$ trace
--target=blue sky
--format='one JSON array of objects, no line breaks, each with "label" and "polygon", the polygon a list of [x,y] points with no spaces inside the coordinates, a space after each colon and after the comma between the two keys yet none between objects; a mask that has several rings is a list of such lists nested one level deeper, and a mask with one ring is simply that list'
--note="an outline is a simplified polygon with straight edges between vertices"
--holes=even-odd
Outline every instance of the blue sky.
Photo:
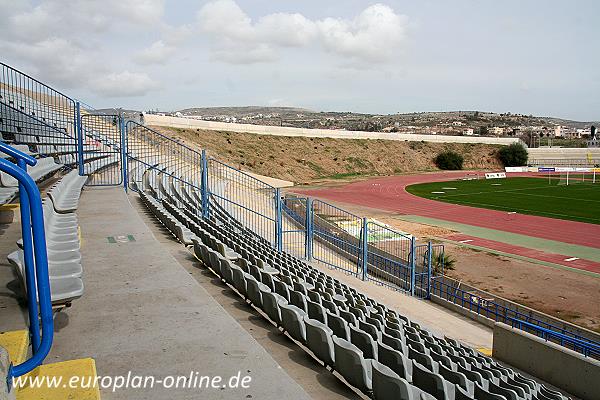
[{"label": "blue sky", "polygon": [[425,111],[477,110],[556,116],[580,120],[600,120],[600,3],[596,1],[490,1],[479,0],[364,1],[212,0],[207,1],[129,0],[71,0],[67,9],[63,0],[0,0],[0,53],[3,60],[97,107],[114,106],[143,109],[156,108],[171,110],[195,106],[275,105],[304,107],[309,109],[382,113]]}]

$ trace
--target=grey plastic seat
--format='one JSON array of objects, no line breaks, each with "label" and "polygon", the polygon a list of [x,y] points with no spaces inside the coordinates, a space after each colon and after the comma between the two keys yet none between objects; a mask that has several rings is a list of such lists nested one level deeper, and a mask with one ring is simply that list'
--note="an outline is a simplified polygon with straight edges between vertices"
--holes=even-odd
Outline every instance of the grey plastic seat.
[{"label": "grey plastic seat", "polygon": [[438,366],[439,367],[438,371],[441,376],[446,380],[464,389],[467,394],[472,397],[474,394],[474,383],[467,378],[463,373],[455,371],[451,369],[440,363]]},{"label": "grey plastic seat", "polygon": [[471,394],[460,386],[459,385],[455,385],[455,395],[454,400],[470,400],[474,399],[474,394]]},{"label": "grey plastic seat", "polygon": [[412,383],[412,362],[403,354],[399,351],[379,341],[378,346],[378,361],[388,367],[402,378]]},{"label": "grey plastic seat", "polygon": [[60,213],[70,213],[77,210],[82,189],[88,178],[87,176],[79,176],[75,169],[64,176],[62,178],[59,182],[48,191],[48,195],[51,200],[55,210]]},{"label": "grey plastic seat", "polygon": [[414,349],[409,345],[408,348],[409,349],[408,354],[409,358],[417,362],[432,372],[437,373],[438,368],[438,364],[428,355],[420,352]]},{"label": "grey plastic seat", "polygon": [[279,303],[287,303],[287,300],[278,294],[268,291],[263,291],[262,293],[263,309],[267,315],[276,325],[278,327],[282,326],[281,312],[280,311]]},{"label": "grey plastic seat", "polygon": [[261,291],[270,291],[270,289],[261,283],[257,281],[254,277],[248,275],[246,280],[247,292],[247,297],[253,305],[259,308],[263,308]]},{"label": "grey plastic seat", "polygon": [[364,359],[377,359],[377,344],[369,334],[365,332],[360,329],[351,325],[349,326],[350,332],[350,342],[362,351]]},{"label": "grey plastic seat", "polygon": [[305,299],[307,307],[307,312],[309,317],[318,321],[325,324],[327,323],[327,318],[326,313],[327,311],[322,305],[312,301],[309,299]]},{"label": "grey plastic seat", "polygon": [[371,360],[365,360],[360,349],[351,343],[343,339],[333,336],[332,340],[334,344],[334,356],[336,363],[335,370],[341,374],[348,383],[369,395],[372,390],[372,368]]},{"label": "grey plastic seat", "polygon": [[251,275],[244,272],[240,269],[232,269],[233,281],[233,286],[245,300],[247,297],[247,280]]},{"label": "grey plastic seat", "polygon": [[306,328],[304,322],[304,317],[306,313],[298,307],[287,303],[281,302],[279,304],[283,329],[294,339],[302,343],[306,343]]},{"label": "grey plastic seat", "polygon": [[333,314],[327,310],[326,315],[327,326],[332,330],[334,335],[345,340],[350,340],[350,333],[348,323],[342,318],[337,315]]},{"label": "grey plastic seat", "polygon": [[233,285],[233,268],[237,268],[239,267],[233,265],[228,259],[222,258],[220,260],[220,267],[221,275],[226,282],[232,285]]},{"label": "grey plastic seat", "polygon": [[371,360],[372,366],[372,378],[373,400],[436,400],[433,396],[412,385],[389,368],[376,360]]},{"label": "grey plastic seat", "polygon": [[70,277],[65,278],[56,278],[50,279],[51,302],[54,305],[68,304],[74,300],[80,298],[84,292],[84,286],[82,281],[80,278]]},{"label": "grey plastic seat", "polygon": [[492,393],[487,390],[483,388],[477,383],[475,385],[475,395],[474,397],[478,400],[507,400],[507,398],[502,395],[494,393]]},{"label": "grey plastic seat", "polygon": [[498,394],[505,397],[506,399],[507,400],[521,400],[519,395],[518,394],[515,390],[503,387],[499,385],[498,385],[492,381],[489,381],[488,386],[488,391],[495,394]]},{"label": "grey plastic seat", "polygon": [[438,400],[453,400],[455,390],[453,384],[444,380],[442,376],[429,370],[414,360],[413,361],[413,384],[432,395]]},{"label": "grey plastic seat", "polygon": [[289,303],[299,308],[304,312],[308,311],[307,310],[306,300],[305,297],[301,292],[293,290],[289,290],[290,298]]},{"label": "grey plastic seat", "polygon": [[371,324],[361,320],[358,320],[358,327],[362,330],[367,333],[372,337],[374,341],[378,341],[380,338],[380,332],[377,328],[377,327]]},{"label": "grey plastic seat", "polygon": [[470,370],[459,363],[457,363],[456,366],[457,372],[459,372],[465,375],[468,379],[476,384],[481,384],[482,388],[487,389],[488,382],[486,378],[485,380],[482,375],[478,372],[476,371]]},{"label": "grey plastic seat", "polygon": [[[83,270],[81,265],[79,262],[57,263],[53,263],[49,258],[48,265],[49,278],[63,278],[74,277],[78,278],[82,276]],[[22,250],[17,250],[7,256],[8,262],[15,267],[20,277],[24,277],[24,254]]]},{"label": "grey plastic seat", "polygon": [[454,370],[454,364],[450,358],[435,351],[430,348],[430,350],[429,354],[432,358],[435,361],[442,365],[446,366],[449,370]]},{"label": "grey plastic seat", "polygon": [[405,355],[408,356],[408,348],[406,344],[401,340],[395,337],[393,337],[382,332],[381,335],[381,341],[392,348],[401,352]]},{"label": "grey plastic seat", "polygon": [[306,343],[308,348],[323,362],[326,367],[329,366],[333,368],[335,366],[334,357],[334,350],[332,338],[333,336],[333,331],[323,323],[322,323],[305,315],[304,320],[306,331]]},{"label": "grey plastic seat", "polygon": [[341,317],[346,320],[346,321],[349,325],[356,326],[357,326],[357,320],[355,316],[355,315],[350,312],[340,309],[338,309],[338,312],[340,316]]},{"label": "grey plastic seat", "polygon": [[277,293],[284,298],[289,302],[290,298],[288,286],[283,282],[279,280],[275,279],[273,281],[275,292]]}]

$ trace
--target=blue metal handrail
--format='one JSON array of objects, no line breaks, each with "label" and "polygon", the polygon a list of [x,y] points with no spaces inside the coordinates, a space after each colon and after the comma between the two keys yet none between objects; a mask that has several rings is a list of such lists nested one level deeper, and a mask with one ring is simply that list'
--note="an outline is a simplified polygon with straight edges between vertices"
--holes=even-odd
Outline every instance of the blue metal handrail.
[{"label": "blue metal handrail", "polygon": [[[525,324],[538,333],[548,333],[553,332],[552,336],[560,340],[560,344],[566,348],[565,343],[573,345],[573,349],[587,356],[591,356],[596,358],[600,358],[600,343],[584,337],[568,330],[553,325],[549,323],[526,315],[516,310],[504,306],[493,301],[483,301],[478,295],[476,300],[472,299],[473,294],[469,292],[439,280],[440,277],[433,277],[431,282],[432,286],[432,293],[451,302],[478,314],[498,321],[513,325],[515,323],[519,326]],[[524,319],[528,319],[533,322],[524,321]],[[581,350],[577,349],[579,346]]]},{"label": "blue metal handrail", "polygon": [[[30,330],[32,334],[32,343],[33,357],[18,365],[9,367],[8,382],[9,388],[12,383],[12,378],[20,376],[31,371],[41,364],[51,349],[54,329],[53,324],[51,298],[46,244],[42,203],[40,193],[34,181],[26,172],[26,165],[34,165],[38,162],[33,158],[3,143],[0,143],[0,150],[16,159],[18,166],[4,159],[0,159],[0,171],[7,173],[19,181],[19,186],[22,215],[28,214],[26,218],[22,220],[23,244],[24,249],[28,307],[30,312]],[[41,338],[39,329],[40,323],[37,312],[38,308],[41,316],[42,333]]]}]

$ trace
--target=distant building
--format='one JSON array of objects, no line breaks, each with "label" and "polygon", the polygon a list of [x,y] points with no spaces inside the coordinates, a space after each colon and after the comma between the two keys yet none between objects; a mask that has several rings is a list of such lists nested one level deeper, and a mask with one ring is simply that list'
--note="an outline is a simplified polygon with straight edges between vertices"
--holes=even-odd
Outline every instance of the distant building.
[{"label": "distant building", "polygon": [[452,125],[457,126],[462,126],[463,124],[463,122],[459,121],[454,121],[453,120]]},{"label": "distant building", "polygon": [[560,137],[564,136],[562,131],[562,127],[559,125],[558,125],[554,127],[554,136],[556,137]]},{"label": "distant building", "polygon": [[463,128],[462,134],[466,136],[472,136],[474,133],[474,129],[472,128],[465,128],[464,130]]},{"label": "distant building", "polygon": [[494,127],[490,129],[490,133],[497,136],[500,136],[504,134],[504,128],[502,127]]}]

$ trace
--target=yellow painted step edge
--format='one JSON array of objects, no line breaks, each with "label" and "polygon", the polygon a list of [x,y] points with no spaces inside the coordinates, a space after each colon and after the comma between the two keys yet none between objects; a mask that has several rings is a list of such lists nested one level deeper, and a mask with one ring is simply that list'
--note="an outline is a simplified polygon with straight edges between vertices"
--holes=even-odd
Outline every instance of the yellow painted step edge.
[{"label": "yellow painted step edge", "polygon": [[29,334],[27,330],[19,330],[17,331],[9,331],[0,333],[0,346],[4,348],[8,351],[10,361],[15,365],[21,364],[27,359],[29,343]]},{"label": "yellow painted step edge", "polygon": [[[100,392],[96,380],[97,374],[95,360],[91,358],[85,358],[49,364],[45,364],[37,368],[25,376],[27,380],[21,380],[24,386],[16,387],[16,396],[17,400],[28,400],[32,399],[41,400],[100,400]],[[32,386],[33,381],[38,382],[43,382],[45,385]],[[59,384],[49,385],[49,380],[54,378],[54,382]],[[70,385],[69,382],[76,377],[77,381]]]}]

